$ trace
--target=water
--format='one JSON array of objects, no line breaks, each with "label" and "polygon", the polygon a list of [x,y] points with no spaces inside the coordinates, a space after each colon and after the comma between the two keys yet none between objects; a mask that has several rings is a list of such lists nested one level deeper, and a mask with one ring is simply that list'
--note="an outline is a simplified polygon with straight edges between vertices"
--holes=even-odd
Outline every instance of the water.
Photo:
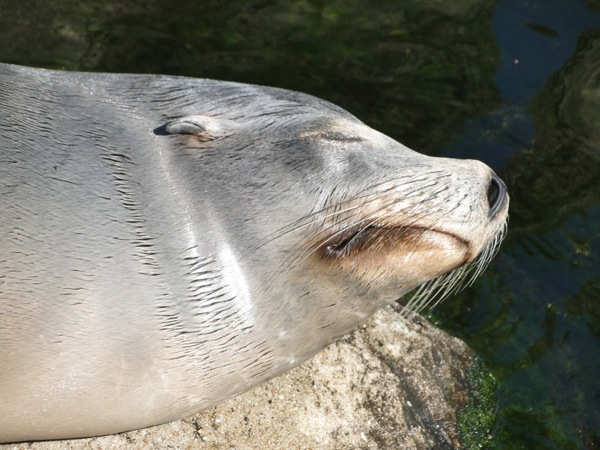
[{"label": "water", "polygon": [[[600,110],[596,108],[589,117],[585,106],[591,104],[598,108],[600,51],[584,52],[586,45],[600,47],[600,33],[586,31],[600,28],[600,17],[581,2],[502,0],[494,11],[493,30],[501,49],[502,61],[495,78],[502,100],[502,106],[490,114],[469,119],[461,137],[442,152],[449,156],[480,158],[497,169],[508,181],[515,202],[509,236],[492,272],[485,275],[472,293],[464,293],[462,308],[446,304],[435,313],[474,348],[478,350],[499,380],[499,408],[492,447],[501,448],[559,448],[564,449],[600,447],[600,279],[600,155],[598,137]],[[569,95],[583,98],[575,110],[568,108]],[[545,175],[545,180],[527,175],[527,170]]]},{"label": "water", "polygon": [[498,412],[490,447],[514,449],[588,449],[600,447],[600,191],[600,2],[596,0],[463,0],[299,1],[189,2],[177,8],[168,0],[130,0],[125,8],[120,2],[69,1],[19,2],[0,0],[0,61],[47,67],[100,71],[168,73],[272,85],[303,91],[334,101],[374,127],[416,149],[429,154],[481,159],[491,166],[506,180],[511,196],[511,219],[508,236],[498,257],[474,287],[447,301],[434,311],[436,321],[472,346],[498,379]]}]

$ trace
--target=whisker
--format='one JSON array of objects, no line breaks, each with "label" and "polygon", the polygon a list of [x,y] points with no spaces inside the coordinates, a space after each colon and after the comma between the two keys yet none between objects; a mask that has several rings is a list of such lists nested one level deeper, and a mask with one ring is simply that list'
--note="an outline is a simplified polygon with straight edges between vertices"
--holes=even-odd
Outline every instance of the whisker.
[{"label": "whisker", "polygon": [[[330,221],[330,225],[322,227],[316,235],[316,240],[314,244],[307,246],[300,243],[296,246],[297,251],[289,255],[282,264],[288,271],[300,265],[326,244],[335,240],[353,228],[357,228],[357,235],[369,227],[378,224],[374,218],[381,216],[383,211],[393,208],[397,204],[415,196],[424,191],[429,192],[435,185],[439,183],[439,179],[431,179],[430,175],[440,171],[433,171],[429,173],[421,174],[421,178],[417,180],[411,179],[410,184],[417,184],[412,191],[404,193],[402,198],[393,198],[387,202],[380,205],[372,211],[361,217],[360,212],[348,217],[344,217],[345,212],[360,211],[376,201],[380,201],[386,192],[395,191],[401,186],[406,190],[406,184],[405,180],[394,179],[394,183],[384,190],[374,191],[372,187],[351,198],[323,208],[304,217],[295,223],[293,229],[289,226],[282,228],[277,237],[283,236],[318,223],[323,224]],[[419,197],[419,201],[412,204],[407,208],[395,211],[395,217],[401,216],[405,221],[404,226],[410,228],[430,215],[439,216],[436,221],[420,233],[424,233],[433,227],[449,213],[446,207],[444,213],[440,214],[444,204],[451,196],[447,186],[429,193],[425,198]],[[268,281],[269,285],[273,284],[284,272],[278,272]],[[432,201],[443,192],[449,193],[436,202]],[[355,202],[362,199],[362,204],[354,206],[347,206],[351,202]],[[422,205],[431,205],[432,203],[438,206],[434,209],[430,208],[424,209]],[[387,181],[377,184],[381,186],[391,183]],[[344,208],[336,211],[342,204]],[[326,216],[321,214],[327,210]],[[357,221],[356,217],[360,217]]]},{"label": "whisker", "polygon": [[[387,193],[398,189],[398,186],[402,185],[403,191],[407,186],[421,182],[425,182],[430,183],[418,186],[421,190],[430,188],[436,185],[438,180],[433,180],[428,176],[438,173],[442,173],[439,171],[423,172],[418,179],[414,179],[414,175],[412,172],[408,174],[394,177],[392,181],[395,183],[386,189],[376,190],[380,187],[390,183],[391,181],[387,180],[376,183],[348,198],[332,205],[328,205],[309,214],[281,228],[275,232],[267,236],[263,242],[252,248],[253,252],[258,250],[269,243],[286,235],[306,228],[319,221],[324,221],[360,208],[375,200],[379,199]],[[364,202],[360,205],[347,207],[336,211],[336,209],[357,201],[367,199],[373,197],[369,202]],[[417,191],[417,187],[403,194],[402,200],[411,199]],[[423,200],[429,200],[435,197],[435,193],[430,195]],[[405,178],[411,178],[407,182]],[[333,191],[329,196],[333,196]],[[419,206],[418,202],[415,207]]]},{"label": "whisker", "polygon": [[[287,271],[293,270],[325,246],[341,241],[350,232],[349,242],[344,242],[344,247],[351,247],[353,241],[370,227],[384,227],[381,217],[393,218],[408,229],[419,229],[416,237],[434,229],[454,211],[468,195],[457,200],[444,180],[450,176],[444,172],[431,170],[414,177],[414,172],[396,174],[396,177],[372,185],[351,195],[347,192],[338,194],[334,189],[323,198],[321,207],[275,231],[255,245],[247,248],[248,252],[257,252],[266,245],[287,236],[303,231],[293,251],[289,253],[282,263],[285,270],[275,271],[267,282],[267,290]],[[483,271],[497,252],[506,232],[506,223],[501,230],[471,263],[428,281],[419,286],[403,309],[403,313],[408,317],[418,313],[428,306],[434,307],[450,295],[472,285],[475,280]],[[315,231],[308,245],[304,239],[313,227]],[[339,196],[338,201],[332,202],[333,196]],[[380,276],[387,276],[383,269]],[[401,196],[396,194],[402,192]]]},{"label": "whisker", "polygon": [[502,228],[493,239],[480,253],[474,261],[451,272],[439,276],[422,284],[414,291],[412,296],[402,311],[403,316],[408,319],[419,313],[425,308],[429,306],[433,308],[450,295],[457,293],[473,284],[475,280],[484,271],[498,251],[501,243],[506,235],[507,225],[506,221]]}]

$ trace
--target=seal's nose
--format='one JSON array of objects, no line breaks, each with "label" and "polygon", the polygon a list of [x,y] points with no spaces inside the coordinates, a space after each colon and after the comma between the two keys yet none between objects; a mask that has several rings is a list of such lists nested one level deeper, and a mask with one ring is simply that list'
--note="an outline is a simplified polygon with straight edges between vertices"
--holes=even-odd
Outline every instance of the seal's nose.
[{"label": "seal's nose", "polygon": [[503,181],[493,172],[490,182],[487,193],[487,197],[490,210],[489,211],[489,216],[492,217],[500,210],[503,205],[505,201],[507,196],[507,192],[506,187]]}]

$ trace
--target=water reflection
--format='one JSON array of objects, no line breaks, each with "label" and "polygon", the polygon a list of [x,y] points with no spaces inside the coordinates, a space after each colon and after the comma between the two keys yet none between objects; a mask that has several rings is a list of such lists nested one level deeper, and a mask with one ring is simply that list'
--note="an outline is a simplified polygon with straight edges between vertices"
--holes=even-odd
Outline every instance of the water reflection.
[{"label": "water reflection", "polygon": [[[498,78],[503,94],[514,103],[528,109],[535,132],[533,141],[528,142],[529,129],[509,128],[501,141],[510,145],[513,155],[506,160],[506,168],[502,172],[512,194],[510,232],[493,274],[488,274],[475,291],[464,295],[468,313],[443,304],[442,311],[457,319],[456,330],[464,330],[466,339],[479,349],[500,380],[498,419],[494,443],[501,448],[590,448],[599,443],[600,389],[596,379],[600,369],[600,342],[598,338],[600,280],[600,131],[600,29],[579,33],[586,24],[594,23],[600,28],[600,17],[584,13],[583,4],[577,4],[570,12],[579,9],[581,21],[566,34],[566,29],[573,24],[573,13],[553,28],[557,34],[543,35],[539,39],[565,38],[544,52],[545,63],[532,68],[523,78],[512,72],[514,89],[508,83],[508,68],[501,69]],[[575,49],[556,74],[543,73],[562,59],[574,35],[580,35]],[[539,33],[522,22],[511,29]],[[557,11],[537,4],[540,8],[556,17]],[[522,55],[529,46],[518,45]],[[545,83],[539,91],[536,86],[542,79]]]}]

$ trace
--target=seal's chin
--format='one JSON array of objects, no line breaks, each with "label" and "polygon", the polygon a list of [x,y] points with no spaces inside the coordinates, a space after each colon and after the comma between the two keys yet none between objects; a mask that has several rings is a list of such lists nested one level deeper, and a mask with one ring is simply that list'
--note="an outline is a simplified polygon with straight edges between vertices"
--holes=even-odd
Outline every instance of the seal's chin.
[{"label": "seal's chin", "polygon": [[456,269],[470,262],[475,258],[469,241],[455,234],[442,230],[413,226],[381,226],[373,224],[368,226],[352,227],[332,237],[321,246],[320,256],[347,271],[372,283],[377,280],[387,281],[391,279],[404,286],[416,286],[441,275]]}]

